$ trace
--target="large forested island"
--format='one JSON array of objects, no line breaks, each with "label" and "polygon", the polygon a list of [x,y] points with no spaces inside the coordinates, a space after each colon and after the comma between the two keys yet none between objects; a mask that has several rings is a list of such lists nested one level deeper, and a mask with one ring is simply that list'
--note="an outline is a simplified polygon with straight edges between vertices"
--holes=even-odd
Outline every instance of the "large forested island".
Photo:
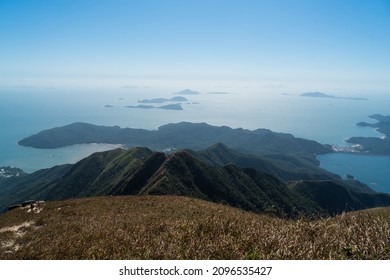
[{"label": "large forested island", "polygon": [[359,126],[376,128],[378,132],[379,132],[385,135],[381,138],[375,137],[353,137],[347,140],[348,143],[358,144],[362,146],[364,151],[374,154],[390,155],[390,139],[389,141],[390,133],[390,116],[384,116],[379,114],[376,114],[369,116],[369,117],[378,121],[378,122],[372,124],[364,122],[359,122],[357,125]]},{"label": "large forested island", "polygon": [[21,145],[37,148],[57,148],[75,144],[92,143],[122,144],[126,146],[145,146],[154,149],[176,149],[185,148],[197,150],[206,148],[217,143],[223,143],[235,149],[258,154],[270,153],[287,154],[304,154],[309,155],[330,152],[332,147],[320,144],[314,141],[294,137],[293,135],[284,133],[277,133],[267,129],[248,130],[240,128],[235,129],[225,126],[218,127],[203,123],[196,123],[182,122],[180,123],[163,125],[156,130],[137,129],[129,128],[121,128],[117,126],[101,126],[85,123],[75,123],[61,127],[54,128],[42,131],[36,134],[23,139],[17,143]]}]

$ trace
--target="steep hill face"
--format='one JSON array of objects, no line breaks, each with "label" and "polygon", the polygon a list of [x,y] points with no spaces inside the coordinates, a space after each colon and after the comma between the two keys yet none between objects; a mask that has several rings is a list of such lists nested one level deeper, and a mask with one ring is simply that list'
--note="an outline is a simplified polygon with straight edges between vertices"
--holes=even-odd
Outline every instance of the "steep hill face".
[{"label": "steep hill face", "polygon": [[293,155],[269,154],[265,154],[260,156],[241,152],[233,149],[221,143],[218,143],[204,150],[193,153],[194,156],[207,162],[214,165],[224,165],[230,163],[232,163],[241,167],[249,167],[266,172],[278,177],[284,181],[295,180],[340,180],[341,178],[337,175],[327,171],[319,167],[319,163],[315,158],[308,156],[306,157],[302,156],[298,157]]},{"label": "steep hill face", "polygon": [[[116,149],[111,151],[96,153],[74,164],[67,174],[55,182],[55,187],[47,191],[46,199],[54,200],[78,197],[83,197],[116,194],[112,191],[121,187],[123,181],[130,175],[134,175],[144,165],[148,158],[152,156],[153,152],[146,148],[134,148],[127,151],[123,149]],[[124,192],[119,194],[130,194]]]},{"label": "steep hill face", "polygon": [[31,174],[26,175],[22,177],[14,177],[4,181],[0,181],[0,213],[6,210],[8,206],[19,203],[25,200],[29,200],[31,199],[35,200],[42,199],[42,197],[46,197],[45,189],[49,189],[55,185],[56,181],[67,173],[71,169],[72,165],[68,164],[66,165],[62,165],[47,169],[43,169],[38,171]]},{"label": "steep hill face", "polygon": [[356,192],[346,188],[338,182],[324,180],[326,181],[301,181],[288,184],[290,189],[302,195],[317,203],[322,208],[327,210],[329,214],[333,215],[342,213],[344,211],[350,211],[375,207],[390,205],[390,195],[379,193],[368,193]]},{"label": "steep hill face", "polygon": [[227,204],[247,210],[258,212],[264,212],[269,211],[282,215],[296,215],[300,212],[309,214],[315,211],[321,211],[317,206],[304,198],[291,192],[282,181],[272,175],[255,170],[243,169],[231,164],[220,166],[211,166],[195,158],[187,152],[181,151],[167,159],[155,175],[151,178],[146,186],[141,190],[140,194],[172,194],[189,196]]}]

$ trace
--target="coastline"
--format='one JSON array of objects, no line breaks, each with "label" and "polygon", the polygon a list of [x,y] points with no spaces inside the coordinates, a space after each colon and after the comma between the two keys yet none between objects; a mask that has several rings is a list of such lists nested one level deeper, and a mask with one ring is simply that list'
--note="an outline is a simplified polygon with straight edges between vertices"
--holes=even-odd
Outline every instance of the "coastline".
[{"label": "coastline", "polygon": [[21,169],[25,172],[32,173],[41,169],[51,168],[53,166],[65,164],[74,163],[96,152],[106,151],[118,148],[125,148],[125,145],[119,144],[89,143],[91,144],[77,144],[60,148],[52,149],[39,149],[17,145],[16,146],[19,156],[11,159],[7,159],[0,162],[0,166],[14,166]]}]

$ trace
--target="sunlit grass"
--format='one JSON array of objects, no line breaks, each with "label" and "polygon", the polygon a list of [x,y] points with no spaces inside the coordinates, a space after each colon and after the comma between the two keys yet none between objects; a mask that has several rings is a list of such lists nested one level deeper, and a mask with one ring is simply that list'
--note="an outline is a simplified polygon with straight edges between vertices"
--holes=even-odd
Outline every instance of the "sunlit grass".
[{"label": "sunlit grass", "polygon": [[0,258],[5,259],[390,259],[390,208],[375,209],[344,214],[337,217],[310,221],[304,218],[291,220],[250,213],[235,208],[184,197],[162,196],[129,196],[125,197],[105,197],[47,203],[39,214],[26,213],[26,209],[17,209],[0,216],[0,229],[21,224],[26,221],[32,221],[31,226],[23,228],[23,235],[6,231],[0,234],[0,243],[11,245],[10,241],[14,242],[13,246],[1,246],[0,251]]}]

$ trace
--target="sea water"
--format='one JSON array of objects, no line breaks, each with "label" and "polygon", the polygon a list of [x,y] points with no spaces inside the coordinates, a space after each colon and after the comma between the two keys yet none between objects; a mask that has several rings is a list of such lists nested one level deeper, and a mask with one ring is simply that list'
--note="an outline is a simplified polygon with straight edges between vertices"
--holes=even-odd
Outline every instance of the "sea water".
[{"label": "sea water", "polygon": [[[16,141],[42,130],[75,122],[85,122],[101,125],[118,125],[123,127],[155,129],[164,124],[184,121],[195,122],[204,122],[214,125],[225,125],[235,128],[241,127],[248,129],[267,128],[277,132],[291,133],[295,136],[313,140],[326,144],[348,145],[343,141],[353,136],[382,136],[371,128],[357,127],[356,123],[362,121],[372,121],[367,116],[377,113],[387,115],[390,101],[386,96],[364,96],[369,100],[355,100],[347,99],[302,97],[297,94],[287,95],[276,92],[236,90],[230,90],[228,94],[207,94],[205,89],[198,95],[184,96],[189,100],[182,103],[183,111],[155,109],[133,109],[124,107],[130,105],[139,105],[138,100],[159,97],[170,98],[181,88],[117,88],[101,90],[79,90],[3,88],[0,91],[0,125],[1,129],[0,146],[0,166],[15,166],[29,172],[65,163],[73,163],[96,151],[102,151],[117,147],[117,145],[97,144],[86,144],[54,149],[37,149],[19,146]],[[356,155],[329,154],[319,157],[322,167],[341,175],[350,174],[370,185],[376,190],[390,192],[390,185],[386,178],[390,169],[389,162],[380,157]],[[341,163],[363,163],[363,168],[349,164],[347,172]],[[376,177],[361,176],[366,173]],[[104,105],[113,106],[108,108]]]},{"label": "sea water", "polygon": [[390,176],[388,176],[390,169],[390,156],[375,156],[358,154],[338,153],[331,154],[327,154],[318,156],[322,167],[345,178],[348,174],[369,185],[373,189],[379,192],[385,192],[390,193]]}]

